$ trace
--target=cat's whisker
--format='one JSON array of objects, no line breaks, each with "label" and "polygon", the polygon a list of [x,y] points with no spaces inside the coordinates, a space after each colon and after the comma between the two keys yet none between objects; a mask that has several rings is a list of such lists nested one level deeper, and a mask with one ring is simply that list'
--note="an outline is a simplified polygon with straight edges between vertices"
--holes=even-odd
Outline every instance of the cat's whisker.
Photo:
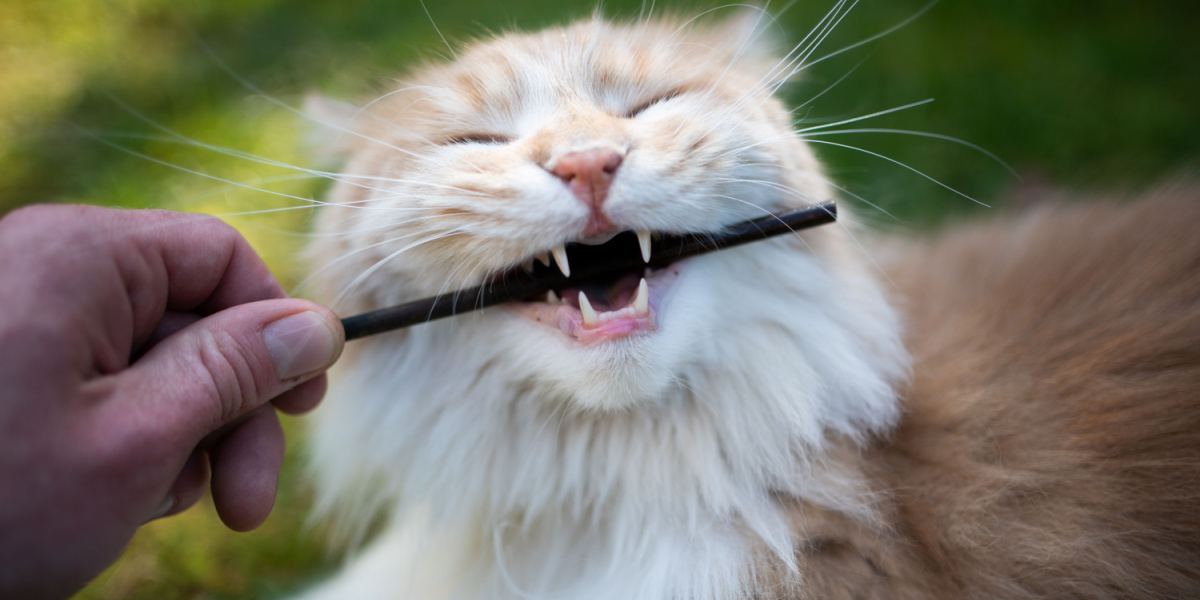
[{"label": "cat's whisker", "polygon": [[816,65],[852,50],[863,46],[888,36],[902,29],[920,18],[937,4],[939,0],[932,0],[919,9],[912,15],[899,23],[885,30],[835,51],[810,62],[798,71],[792,73],[790,77],[793,77],[801,71]]},{"label": "cat's whisker", "polygon": [[[732,114],[743,106],[745,102],[759,94],[773,95],[790,79],[790,75],[776,79],[776,72],[785,69],[791,69],[794,64],[802,64],[850,13],[860,0],[854,0],[847,6],[847,0],[838,0],[809,33],[753,86],[727,109],[722,115]],[[722,121],[720,119],[714,119],[714,123]]]},{"label": "cat's whisker", "polygon": [[991,208],[989,205],[945,183],[906,163],[882,154],[851,145],[826,140],[808,139],[809,143],[828,145],[857,151],[886,161],[901,167],[914,173],[929,181],[966,199],[974,203],[987,208]]},{"label": "cat's whisker", "polygon": [[778,82],[784,78],[781,74],[791,70],[795,64],[803,62],[837,26],[854,7],[858,0],[848,6],[848,0],[839,0],[814,26],[802,40],[798,43],[786,54],[764,75],[753,89],[755,93],[774,93],[778,88]]},{"label": "cat's whisker", "polygon": [[[314,279],[332,267],[364,252],[386,245],[394,243],[417,236],[427,234],[427,232],[421,231],[411,232],[366,245],[344,253],[325,263],[320,267],[311,272],[294,286],[294,290],[302,290]],[[389,226],[397,226],[394,224],[389,224]]]},{"label": "cat's whisker", "polygon": [[324,120],[295,107],[271,95],[244,78],[234,70],[206,43],[197,37],[196,41],[209,58],[224,72],[242,86],[272,104],[297,115],[311,122],[382,146],[420,160],[422,156],[390,143]]},{"label": "cat's whisker", "polygon": [[1018,171],[1013,167],[994,153],[978,145],[957,137],[937,133],[914,130],[886,128],[857,128],[844,130],[822,131],[816,134],[810,133],[802,135],[805,139],[815,137],[836,135],[859,134],[891,134],[911,136],[940,140],[960,145],[971,149],[991,159],[1007,170],[1015,177],[1020,178]]},{"label": "cat's whisker", "polygon": [[[809,58],[816,52],[828,37],[832,34],[845,18],[855,9],[860,0],[854,0],[826,29],[820,37],[814,41],[803,55],[788,65],[791,69],[787,74],[779,78],[775,84],[770,88],[770,93],[774,94],[793,78],[797,73],[805,68]],[[791,67],[792,63],[797,66]]]},{"label": "cat's whisker", "polygon": [[378,260],[353,279],[334,297],[332,305],[340,305],[349,293],[389,262],[414,248],[462,233],[463,229],[455,228],[407,245]]},{"label": "cat's whisker", "polygon": [[[872,202],[864,197],[838,184],[831,179],[823,176],[819,178],[828,185],[844,193],[889,217],[897,222],[903,222],[899,218],[876,203]],[[719,181],[730,183],[742,183],[754,185],[760,185],[799,196],[803,193],[793,187],[783,183],[765,180],[732,178],[723,178],[718,180]]]},{"label": "cat's whisker", "polygon": [[342,174],[311,169],[235,149],[207,143],[184,135],[173,130],[151,123],[151,125],[161,129],[169,134],[165,136],[120,132],[105,132],[104,135],[108,137],[153,141],[183,145],[202,149],[217,154],[269,166],[306,173],[315,178],[322,178],[334,181],[340,181],[359,188],[374,191],[390,191],[383,188],[367,186],[349,181]]},{"label": "cat's whisker", "polygon": [[804,37],[798,42],[768,70],[754,87],[757,89],[769,87],[766,82],[772,81],[776,73],[791,63],[797,53],[804,54],[806,46],[812,42],[827,25],[842,9],[849,0],[838,0],[814,25]]},{"label": "cat's whisker", "polygon": [[450,57],[457,60],[457,55],[454,49],[437,24],[427,6],[424,0],[419,0],[420,5],[434,30],[445,46],[450,54]]},{"label": "cat's whisker", "polygon": [[275,196],[301,201],[309,205],[307,208],[319,206],[340,206],[336,203],[332,203],[262,188],[190,168],[157,158],[109,140],[100,135],[85,129],[79,129],[81,133],[109,147],[156,164],[203,178],[217,181],[235,187]]},{"label": "cat's whisker", "polygon": [[843,120],[817,125],[795,130],[795,133],[801,134],[805,134],[809,132],[849,124],[904,111],[923,106],[934,102],[934,98],[928,98],[923,100],[910,103]]},{"label": "cat's whisker", "polygon": [[863,59],[835,81],[831,84],[807,100],[790,109],[789,113],[793,114],[810,105],[834,89],[851,76],[867,61]]}]

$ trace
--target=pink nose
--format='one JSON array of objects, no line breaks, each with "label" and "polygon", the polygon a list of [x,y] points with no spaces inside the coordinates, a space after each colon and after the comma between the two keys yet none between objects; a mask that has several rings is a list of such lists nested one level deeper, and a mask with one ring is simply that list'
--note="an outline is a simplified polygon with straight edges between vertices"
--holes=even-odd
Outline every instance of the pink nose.
[{"label": "pink nose", "polygon": [[566,183],[573,194],[582,202],[597,214],[607,198],[608,192],[617,171],[623,160],[622,154],[610,149],[594,149],[583,151],[573,152],[560,156],[550,171]]}]

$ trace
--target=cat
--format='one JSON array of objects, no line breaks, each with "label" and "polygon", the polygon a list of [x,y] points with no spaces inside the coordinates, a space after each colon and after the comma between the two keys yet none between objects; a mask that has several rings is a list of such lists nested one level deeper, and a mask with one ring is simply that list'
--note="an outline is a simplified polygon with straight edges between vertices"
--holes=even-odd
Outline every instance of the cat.
[{"label": "cat", "polygon": [[[1200,593],[1200,234],[1195,194],[1177,194],[1136,204],[1037,208],[1027,215],[959,229],[930,241],[878,240],[840,224],[730,250],[355,342],[333,373],[330,396],[315,416],[310,440],[317,515],[332,520],[344,540],[372,539],[335,576],[305,593],[304,598],[579,599],[1186,597]],[[762,12],[746,11],[720,22],[589,20],[532,34],[506,34],[466,46],[451,62],[422,67],[385,95],[360,107],[313,99],[309,110],[343,133],[337,141],[347,158],[308,250],[321,298],[348,314],[457,289],[514,268],[570,268],[570,242],[602,244],[615,235],[714,232],[731,223],[834,199],[836,190],[775,92],[799,70],[811,42],[778,57]]]}]

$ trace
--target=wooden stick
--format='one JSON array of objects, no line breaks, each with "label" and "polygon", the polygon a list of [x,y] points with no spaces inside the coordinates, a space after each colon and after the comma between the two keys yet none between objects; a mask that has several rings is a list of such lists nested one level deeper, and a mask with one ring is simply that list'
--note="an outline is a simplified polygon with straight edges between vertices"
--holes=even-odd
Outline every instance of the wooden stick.
[{"label": "wooden stick", "polygon": [[582,259],[572,261],[572,277],[566,278],[555,268],[537,265],[532,273],[517,269],[505,272],[502,277],[478,286],[349,317],[342,319],[347,341],[480,309],[509,301],[525,300],[542,296],[549,290],[570,287],[572,283],[609,277],[641,268],[660,268],[685,258],[736,246],[833,222],[837,215],[836,203],[828,202],[812,207],[738,223],[718,233],[665,236],[653,241],[650,263],[642,261],[635,236],[626,231],[602,246],[571,245],[571,255]]}]

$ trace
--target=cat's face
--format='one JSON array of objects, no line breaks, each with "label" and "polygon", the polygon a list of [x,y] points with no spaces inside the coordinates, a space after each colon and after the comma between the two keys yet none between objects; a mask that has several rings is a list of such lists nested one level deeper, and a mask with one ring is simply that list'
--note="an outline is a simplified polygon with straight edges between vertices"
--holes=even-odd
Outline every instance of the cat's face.
[{"label": "cat's face", "polygon": [[[330,272],[325,287],[342,308],[365,309],[457,289],[544,258],[551,268],[565,269],[578,254],[568,244],[582,242],[595,244],[623,234],[623,251],[638,252],[633,235],[646,239],[660,233],[711,232],[731,223],[828,199],[827,187],[809,150],[792,132],[792,117],[772,95],[782,71],[759,52],[753,14],[738,23],[712,27],[672,24],[610,25],[597,20],[531,35],[510,35],[469,47],[450,64],[425,69],[382,98],[339,121],[350,131],[351,157],[332,200],[352,207],[324,209],[321,228],[330,235],[313,244],[317,267],[347,252],[357,252]],[[466,317],[471,323],[439,323],[447,336],[462,335],[461,344],[486,345],[524,387],[542,388],[590,407],[621,406],[654,396],[685,378],[689,363],[720,359],[720,345],[750,319],[776,318],[795,289],[772,281],[779,254],[764,246],[693,258],[656,271],[635,271],[610,281],[581,283],[538,301],[511,304]]]}]

